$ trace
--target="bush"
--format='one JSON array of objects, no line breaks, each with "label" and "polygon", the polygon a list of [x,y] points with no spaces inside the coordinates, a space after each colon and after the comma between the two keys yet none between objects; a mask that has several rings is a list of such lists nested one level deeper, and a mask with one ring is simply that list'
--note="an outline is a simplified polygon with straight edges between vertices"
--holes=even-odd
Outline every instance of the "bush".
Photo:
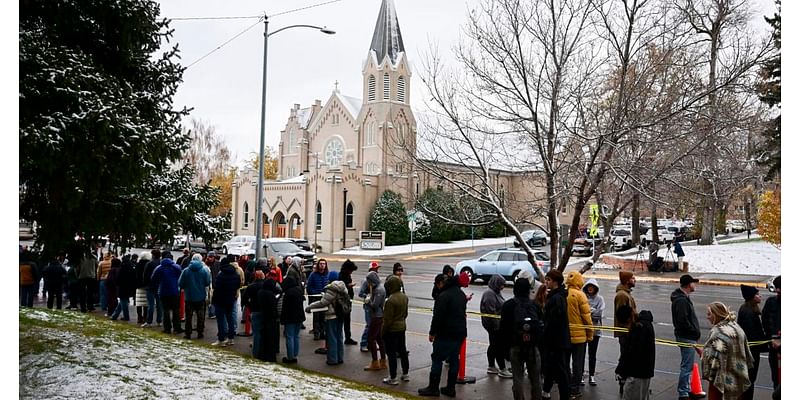
[{"label": "bush", "polygon": [[385,231],[385,242],[386,246],[408,244],[410,240],[405,207],[399,194],[389,190],[387,190],[380,196],[373,209],[370,220],[370,230],[375,231]]}]

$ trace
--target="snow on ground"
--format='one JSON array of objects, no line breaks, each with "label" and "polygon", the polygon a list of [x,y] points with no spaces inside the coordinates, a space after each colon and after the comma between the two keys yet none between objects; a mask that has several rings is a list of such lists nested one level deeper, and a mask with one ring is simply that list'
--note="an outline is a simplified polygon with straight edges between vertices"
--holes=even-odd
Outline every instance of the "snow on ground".
[{"label": "snow on ground", "polygon": [[[465,240],[446,243],[417,243],[413,244],[413,252],[439,251],[444,250],[463,249],[482,246],[488,246],[509,247],[513,246],[514,237],[511,236],[503,238],[495,238],[475,240]],[[376,257],[401,254],[409,254],[412,250],[412,244],[407,245],[387,246],[382,250],[362,250],[357,246],[335,252],[336,255],[341,255],[371,257]]]},{"label": "snow on ground", "polygon": [[[690,272],[753,275],[779,275],[781,271],[781,251],[771,244],[763,241],[755,241],[732,243],[727,243],[722,239],[721,244],[705,246],[693,245],[686,245],[682,246],[685,254],[684,261],[689,263]],[[669,256],[666,248],[661,248],[658,254],[667,261],[678,260],[673,251]],[[634,259],[638,256],[634,253],[626,255],[622,258]],[[647,250],[641,254],[647,261]]]},{"label": "snow on ground", "polygon": [[[228,351],[134,329],[112,327],[111,322],[80,314],[60,311],[54,312],[20,308],[19,398],[24,399],[42,398],[81,399],[181,398],[206,399],[247,399],[258,398],[281,399],[393,399],[390,395],[378,392],[358,389],[356,385],[342,380],[316,375],[270,363],[265,363]],[[35,320],[31,329],[23,329],[23,319]]]}]

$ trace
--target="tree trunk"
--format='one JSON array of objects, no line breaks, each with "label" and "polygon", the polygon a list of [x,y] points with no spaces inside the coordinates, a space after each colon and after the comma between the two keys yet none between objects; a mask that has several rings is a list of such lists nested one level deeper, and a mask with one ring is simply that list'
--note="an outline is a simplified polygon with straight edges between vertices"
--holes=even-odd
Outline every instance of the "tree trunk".
[{"label": "tree trunk", "polygon": [[637,191],[633,196],[632,204],[631,209],[631,223],[632,241],[633,245],[640,245],[640,226],[639,222],[640,216],[639,207],[640,195]]}]

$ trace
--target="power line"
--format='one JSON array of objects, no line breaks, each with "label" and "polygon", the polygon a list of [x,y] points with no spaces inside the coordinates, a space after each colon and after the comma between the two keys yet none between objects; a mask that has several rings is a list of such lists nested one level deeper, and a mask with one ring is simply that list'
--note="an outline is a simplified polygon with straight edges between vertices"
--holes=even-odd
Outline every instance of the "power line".
[{"label": "power line", "polygon": [[204,17],[182,17],[166,18],[173,21],[184,21],[205,20],[229,20],[246,19],[250,19],[261,18],[264,16],[258,15],[253,16],[226,16]]},{"label": "power line", "polygon": [[190,64],[186,66],[186,70],[201,61],[226,45],[239,37],[251,29],[259,24],[263,21],[263,17],[259,17],[259,21],[256,22],[223,43]]},{"label": "power line", "polygon": [[319,3],[299,8],[289,10],[270,15],[267,17],[272,17],[291,13],[304,10],[321,6],[334,3],[341,1],[342,0],[332,0],[327,2]]}]

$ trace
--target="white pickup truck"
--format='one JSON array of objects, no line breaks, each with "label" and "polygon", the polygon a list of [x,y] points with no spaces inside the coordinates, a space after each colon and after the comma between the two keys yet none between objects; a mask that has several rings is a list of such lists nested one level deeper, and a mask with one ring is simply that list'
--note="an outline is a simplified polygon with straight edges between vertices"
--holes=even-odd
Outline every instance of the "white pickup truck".
[{"label": "white pickup truck", "polygon": [[[610,234],[612,241],[614,250],[624,250],[633,247],[632,235],[631,230],[627,228],[617,228],[612,230]],[[645,244],[649,241],[646,234],[640,234],[640,243]]]}]

